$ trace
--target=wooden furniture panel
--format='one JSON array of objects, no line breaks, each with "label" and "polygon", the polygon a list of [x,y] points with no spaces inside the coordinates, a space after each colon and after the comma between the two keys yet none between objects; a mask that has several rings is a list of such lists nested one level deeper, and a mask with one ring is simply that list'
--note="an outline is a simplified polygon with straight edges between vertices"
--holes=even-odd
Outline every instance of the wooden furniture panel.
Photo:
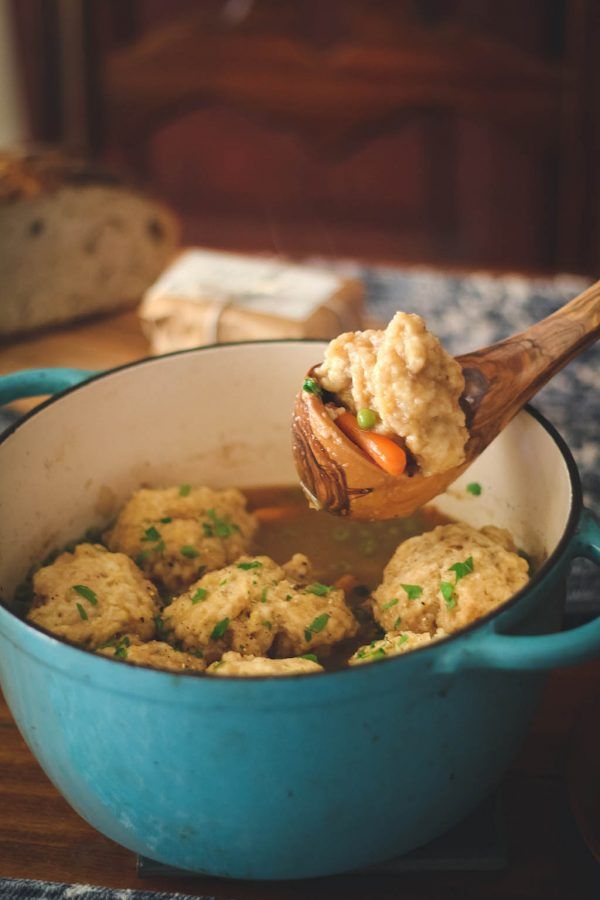
[{"label": "wooden furniture panel", "polygon": [[27,58],[33,134],[54,137],[117,163],[158,188],[183,214],[189,236],[260,250],[385,256],[399,260],[550,269],[566,268],[595,273],[600,259],[600,188],[596,162],[600,148],[600,77],[594,51],[600,36],[600,7],[591,0],[568,0],[494,3],[490,0],[334,0],[326,5],[319,0],[205,0],[201,3],[160,0],[82,0],[77,18],[68,0],[23,0],[16,8],[25,47],[39,49],[38,31],[46,35],[41,61]]}]

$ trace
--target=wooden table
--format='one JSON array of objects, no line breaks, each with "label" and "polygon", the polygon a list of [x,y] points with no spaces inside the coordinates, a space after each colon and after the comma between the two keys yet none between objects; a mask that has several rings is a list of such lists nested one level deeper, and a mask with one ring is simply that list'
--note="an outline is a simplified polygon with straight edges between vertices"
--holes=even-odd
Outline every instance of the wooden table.
[{"label": "wooden table", "polygon": [[[580,667],[551,674],[543,703],[530,734],[502,785],[507,820],[509,868],[495,873],[454,873],[367,877],[347,876],[307,882],[273,883],[226,882],[209,878],[140,880],[136,875],[134,855],[97,833],[74,813],[47,779],[24,744],[5,704],[0,700],[0,877],[21,877],[119,887],[140,887],[206,895],[233,900],[284,900],[309,897],[315,900],[383,900],[387,898],[459,898],[465,900],[484,898],[532,898],[578,900],[600,896],[600,886],[592,857],[579,837],[569,807],[566,775],[571,731],[587,705],[599,694],[600,660]],[[101,369],[147,355],[147,345],[132,313],[83,324],[0,347],[0,374],[26,367],[61,365]],[[598,765],[589,777],[600,778]],[[23,409],[33,405],[28,400],[18,405]]]}]

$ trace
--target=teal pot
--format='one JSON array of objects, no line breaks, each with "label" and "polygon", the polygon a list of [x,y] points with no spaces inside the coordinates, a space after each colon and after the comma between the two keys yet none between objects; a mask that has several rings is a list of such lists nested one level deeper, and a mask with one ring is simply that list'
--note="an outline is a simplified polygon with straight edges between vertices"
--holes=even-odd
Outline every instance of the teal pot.
[{"label": "teal pot", "polygon": [[[446,640],[405,655],[334,673],[275,679],[218,679],[139,668],[70,646],[27,624],[10,611],[10,597],[32,563],[93,525],[101,525],[139,484],[207,483],[216,487],[287,484],[294,481],[289,428],[294,395],[305,371],[322,355],[323,344],[292,341],[210,347],[141,362],[99,375],[60,370],[12,375],[0,382],[0,400],[62,390],[5,434],[0,444],[0,591],[7,605],[0,607],[0,677],[5,696],[23,736],[46,773],[76,811],[101,832],[128,848],[172,866],[231,878],[284,879],[326,875],[361,868],[402,854],[442,833],[472,810],[501,778],[527,730],[549,668],[581,662],[600,653],[600,619],[565,633],[560,632],[567,574],[574,556],[600,559],[600,530],[590,514],[582,511],[579,479],[570,452],[552,427],[532,410],[523,411],[438,504],[442,511],[478,526],[490,522],[510,529],[520,546],[544,561],[531,583],[501,608]],[[463,489],[467,480],[481,482],[484,493],[476,499]]]}]

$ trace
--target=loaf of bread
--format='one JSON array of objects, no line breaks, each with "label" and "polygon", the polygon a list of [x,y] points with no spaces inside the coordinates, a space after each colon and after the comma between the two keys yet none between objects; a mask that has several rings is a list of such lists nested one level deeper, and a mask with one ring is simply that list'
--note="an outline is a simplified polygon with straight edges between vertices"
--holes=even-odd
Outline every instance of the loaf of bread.
[{"label": "loaf of bread", "polygon": [[77,160],[67,159],[55,152],[44,152],[35,154],[0,153],[0,337],[135,305],[167,264],[173,254],[179,238],[179,227],[176,217],[164,206],[128,185],[118,177]]},{"label": "loaf of bread", "polygon": [[158,354],[211,343],[257,339],[306,338],[332,338],[341,332],[360,329],[363,325],[364,286],[359,279],[346,277],[333,270],[309,265],[297,265],[283,259],[243,255],[190,247],[180,253],[145,295],[139,311],[143,329],[150,341],[152,352]]}]

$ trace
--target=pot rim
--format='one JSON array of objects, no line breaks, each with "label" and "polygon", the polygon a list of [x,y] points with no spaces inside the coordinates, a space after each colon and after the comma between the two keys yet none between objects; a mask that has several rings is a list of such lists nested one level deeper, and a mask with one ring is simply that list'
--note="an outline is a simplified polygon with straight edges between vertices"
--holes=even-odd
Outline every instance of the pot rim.
[{"label": "pot rim", "polygon": [[[519,412],[525,412],[540,424],[557,446],[566,464],[571,488],[570,511],[561,537],[554,550],[543,563],[532,579],[500,606],[451,634],[408,653],[380,659],[368,665],[350,666],[331,672],[306,673],[289,676],[229,676],[225,678],[209,678],[204,672],[188,671],[174,672],[102,656],[67,639],[59,638],[45,628],[21,619],[0,595],[0,607],[27,629],[31,629],[46,638],[109,663],[125,664],[130,668],[147,670],[160,677],[178,675],[217,683],[238,682],[296,683],[301,679],[324,675],[348,678],[349,673],[363,672],[375,664],[404,664],[416,653],[431,653],[449,642],[475,632],[517,605],[528,592],[538,587],[560,563],[576,531],[583,507],[583,498],[580,475],[569,446],[553,424],[529,403]],[[83,389],[90,384],[126,370],[150,364],[168,358],[201,353],[207,350],[251,345],[326,344],[324,339],[287,338],[221,342],[174,351],[156,356],[147,356],[94,374],[84,380],[65,389],[41,402],[8,427],[0,436],[0,449],[6,440],[33,417],[73,392]]]}]

